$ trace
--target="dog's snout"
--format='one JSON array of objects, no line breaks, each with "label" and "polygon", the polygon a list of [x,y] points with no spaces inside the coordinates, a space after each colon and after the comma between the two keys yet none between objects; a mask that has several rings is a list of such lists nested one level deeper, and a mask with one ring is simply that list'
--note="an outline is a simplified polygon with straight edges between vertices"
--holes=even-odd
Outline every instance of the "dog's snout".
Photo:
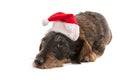
[{"label": "dog's snout", "polygon": [[44,58],[42,57],[38,58],[36,58],[35,61],[34,61],[37,66],[39,66],[43,64],[44,60]]}]

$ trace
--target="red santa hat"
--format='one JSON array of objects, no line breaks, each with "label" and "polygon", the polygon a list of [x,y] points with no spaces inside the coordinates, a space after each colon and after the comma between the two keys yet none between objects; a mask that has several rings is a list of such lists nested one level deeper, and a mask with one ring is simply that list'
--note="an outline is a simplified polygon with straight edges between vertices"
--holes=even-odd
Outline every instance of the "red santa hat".
[{"label": "red santa hat", "polygon": [[54,14],[47,19],[43,20],[42,24],[45,26],[48,25],[49,22],[53,21],[53,24],[52,29],[51,27],[49,31],[52,31],[59,32],[65,35],[71,39],[71,40],[76,41],[78,39],[80,31],[79,29],[80,29],[74,15],[72,14],[66,14],[62,12],[58,12]]}]

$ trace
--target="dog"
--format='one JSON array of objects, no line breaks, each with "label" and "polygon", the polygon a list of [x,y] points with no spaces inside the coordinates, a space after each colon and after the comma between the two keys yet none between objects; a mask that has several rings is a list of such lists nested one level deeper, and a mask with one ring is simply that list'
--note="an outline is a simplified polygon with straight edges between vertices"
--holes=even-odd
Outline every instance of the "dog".
[{"label": "dog", "polygon": [[43,69],[47,69],[57,67],[61,67],[66,63],[73,63],[80,64],[82,62],[93,62],[99,57],[103,55],[105,48],[106,45],[109,44],[112,38],[111,30],[110,29],[108,25],[106,20],[105,20],[104,16],[99,13],[95,12],[87,11],[86,12],[82,12],[76,15],[75,17],[77,21],[79,26],[80,26],[80,34],[79,38],[75,41],[72,40],[63,34],[59,32],[53,32],[55,31],[48,32],[42,40],[39,48],[39,52],[36,56],[35,60],[34,61],[34,67],[40,68]]}]

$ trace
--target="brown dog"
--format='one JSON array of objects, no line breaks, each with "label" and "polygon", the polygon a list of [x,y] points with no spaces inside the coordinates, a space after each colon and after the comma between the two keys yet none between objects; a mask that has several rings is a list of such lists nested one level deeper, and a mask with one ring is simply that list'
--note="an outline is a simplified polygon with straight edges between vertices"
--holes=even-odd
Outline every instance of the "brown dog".
[{"label": "brown dog", "polygon": [[87,12],[89,11],[82,13],[78,14],[75,16],[77,21],[78,21],[78,25],[80,26],[80,36],[77,41],[73,41],[66,36],[60,33],[55,33],[57,32],[52,31],[46,34],[46,35],[42,40],[39,50],[40,51],[37,55],[34,62],[34,66],[40,68],[44,69],[48,68],[59,67],[63,66],[64,63],[69,63],[69,62],[73,63],[90,62],[95,61],[97,57],[101,56],[103,53],[105,49],[105,46],[111,41],[112,35],[107,23],[105,19],[101,14],[94,12]]}]

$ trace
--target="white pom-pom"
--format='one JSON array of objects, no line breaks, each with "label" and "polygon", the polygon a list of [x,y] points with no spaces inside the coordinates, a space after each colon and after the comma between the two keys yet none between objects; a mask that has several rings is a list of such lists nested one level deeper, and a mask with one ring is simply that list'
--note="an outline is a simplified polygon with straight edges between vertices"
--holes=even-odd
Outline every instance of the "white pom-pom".
[{"label": "white pom-pom", "polygon": [[49,24],[49,20],[45,19],[43,20],[42,21],[42,25],[45,26]]}]

